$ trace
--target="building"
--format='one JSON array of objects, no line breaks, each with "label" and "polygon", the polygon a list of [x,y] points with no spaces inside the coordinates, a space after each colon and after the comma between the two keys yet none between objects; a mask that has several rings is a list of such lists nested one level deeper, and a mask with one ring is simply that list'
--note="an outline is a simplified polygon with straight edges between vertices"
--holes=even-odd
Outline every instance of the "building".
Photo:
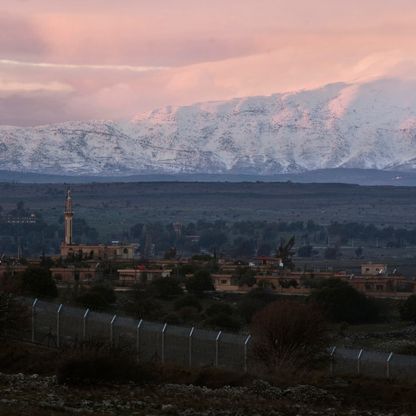
[{"label": "building", "polygon": [[374,263],[367,263],[361,265],[361,275],[366,276],[386,276],[388,273],[387,265],[386,264]]},{"label": "building", "polygon": [[171,276],[172,270],[170,269],[147,269],[140,267],[130,269],[121,269],[117,271],[119,277],[118,284],[125,286],[132,286],[138,283],[146,283],[162,278],[166,278]]},{"label": "building", "polygon": [[6,264],[0,264],[0,279],[4,279],[8,276],[14,276],[14,275],[23,273],[27,268],[28,266],[26,265],[16,264],[10,264],[12,265]]},{"label": "building", "polygon": [[211,277],[213,285],[216,291],[233,292],[237,292],[244,291],[244,288],[239,285],[238,279],[231,274],[212,274]]},{"label": "building", "polygon": [[50,268],[51,275],[57,283],[68,283],[79,282],[88,283],[92,282],[96,278],[97,272],[95,268],[85,267],[76,267],[56,267]]},{"label": "building", "polygon": [[108,245],[102,244],[97,244],[93,245],[89,244],[75,244],[73,237],[73,219],[74,215],[73,208],[73,204],[71,190],[68,190],[65,203],[64,220],[64,240],[61,245],[61,256],[68,259],[68,258],[103,260],[128,260],[134,258],[135,249],[135,245],[129,244],[113,243]]},{"label": "building", "polygon": [[373,297],[403,298],[405,298],[416,292],[416,281],[413,279],[409,279],[403,276],[380,276],[368,275],[366,276],[355,276],[350,278],[348,282],[349,284],[359,291]]},{"label": "building", "polygon": [[23,216],[6,216],[5,221],[8,224],[36,224],[37,222],[37,218],[35,214],[29,214],[31,215]]}]

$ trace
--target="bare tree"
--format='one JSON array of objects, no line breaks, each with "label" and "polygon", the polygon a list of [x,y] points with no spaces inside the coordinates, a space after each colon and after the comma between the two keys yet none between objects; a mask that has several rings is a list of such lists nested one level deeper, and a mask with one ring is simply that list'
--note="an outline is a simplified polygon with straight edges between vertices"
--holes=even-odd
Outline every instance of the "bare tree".
[{"label": "bare tree", "polygon": [[294,301],[286,300],[271,303],[263,309],[256,313],[252,320],[251,329],[253,337],[253,345],[252,352],[255,358],[263,364],[272,372],[282,368],[300,369],[313,367],[325,357],[329,341],[327,325],[322,313],[316,305]]}]

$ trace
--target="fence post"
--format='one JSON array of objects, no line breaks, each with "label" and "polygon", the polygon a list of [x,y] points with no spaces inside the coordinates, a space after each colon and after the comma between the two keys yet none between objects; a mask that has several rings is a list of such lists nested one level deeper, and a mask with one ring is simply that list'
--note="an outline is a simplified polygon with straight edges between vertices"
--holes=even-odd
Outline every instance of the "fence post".
[{"label": "fence post", "polygon": [[386,364],[386,377],[389,378],[390,378],[390,363],[392,359],[393,355],[393,352],[390,352],[389,356],[387,357]]},{"label": "fence post", "polygon": [[221,336],[222,332],[223,331],[219,331],[216,338],[215,343],[215,367],[218,367],[219,361],[219,340]]},{"label": "fence post", "polygon": [[248,335],[244,342],[244,372],[246,373],[248,370],[247,360],[248,354],[248,344],[251,338],[251,335]]},{"label": "fence post", "polygon": [[194,331],[194,329],[196,328],[192,327],[188,336],[189,340],[188,343],[189,361],[189,367],[192,367],[192,338]]},{"label": "fence post", "polygon": [[332,377],[334,374],[334,361],[336,349],[338,347],[334,346],[333,346],[330,353],[330,376]]},{"label": "fence post", "polygon": [[364,350],[362,348],[359,352],[357,359],[357,374],[360,375],[361,369],[361,358]]},{"label": "fence post", "polygon": [[38,302],[38,300],[37,298],[33,301],[32,306],[32,333],[31,337],[32,343],[35,343],[36,333],[36,306]]},{"label": "fence post", "polygon": [[61,311],[64,305],[60,304],[57,310],[56,321],[56,333],[57,331],[56,340],[56,344],[59,349],[60,346],[60,323]]},{"label": "fence post", "polygon": [[161,340],[161,360],[163,364],[165,361],[165,335],[167,327],[167,323],[165,323],[162,329],[161,335],[162,333]]},{"label": "fence post", "polygon": [[117,317],[117,315],[114,315],[111,320],[110,325],[110,343],[111,347],[113,347],[114,341],[114,323]]},{"label": "fence post", "polygon": [[87,330],[87,320],[90,310],[91,309],[87,308],[83,316],[83,338],[84,342],[86,340]]},{"label": "fence post", "polygon": [[136,333],[136,358],[138,362],[140,358],[140,333],[141,327],[143,323],[143,319],[140,319],[140,320],[137,326]]}]

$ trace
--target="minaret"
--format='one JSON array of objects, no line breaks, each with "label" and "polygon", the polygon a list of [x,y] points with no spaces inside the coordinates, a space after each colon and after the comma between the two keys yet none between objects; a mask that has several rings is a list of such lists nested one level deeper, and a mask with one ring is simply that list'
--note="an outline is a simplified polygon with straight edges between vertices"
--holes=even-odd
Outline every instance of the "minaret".
[{"label": "minaret", "polygon": [[67,245],[72,245],[73,243],[73,218],[72,201],[71,190],[69,189],[68,188],[65,204],[64,220],[65,228],[65,235],[64,244]]}]

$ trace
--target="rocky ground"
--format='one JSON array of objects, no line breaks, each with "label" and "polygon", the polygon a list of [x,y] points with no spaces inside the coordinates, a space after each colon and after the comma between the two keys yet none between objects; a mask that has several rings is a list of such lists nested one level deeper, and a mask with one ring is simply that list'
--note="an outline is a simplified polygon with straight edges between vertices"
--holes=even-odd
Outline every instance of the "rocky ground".
[{"label": "rocky ground", "polygon": [[372,330],[369,328],[362,332],[350,334],[347,334],[341,337],[339,343],[346,347],[355,348],[367,348],[387,352],[393,352],[399,354],[405,354],[416,355],[416,326],[414,325],[394,329]]},{"label": "rocky ground", "polygon": [[[327,372],[275,375],[266,381],[251,376],[231,373],[218,369],[207,368],[198,370],[158,365],[140,367],[141,373],[136,383],[115,383],[113,376],[106,377],[107,382],[91,382],[88,371],[83,371],[84,379],[67,384],[69,379],[61,376],[76,376],[73,358],[74,351],[65,352],[12,341],[0,343],[0,416],[11,416],[122,415],[156,416],[161,415],[208,416],[234,416],[238,415],[263,416],[304,416],[308,415],[325,416],[393,416],[416,415],[416,384],[409,382],[355,378],[330,378]],[[121,368],[119,361],[115,361],[119,370],[115,375],[128,372],[130,363]],[[142,377],[151,369],[151,378],[146,380]],[[94,363],[94,374],[99,370]]]},{"label": "rocky ground", "polygon": [[414,387],[388,386],[389,394],[384,394],[385,387],[376,384],[360,386],[355,382],[338,380],[322,388],[309,385],[298,385],[291,387],[276,387],[264,381],[256,380],[246,387],[224,387],[217,389],[187,385],[170,384],[140,387],[133,384],[123,385],[103,385],[83,388],[59,385],[54,376],[29,375],[0,373],[0,415],[14,416],[63,415],[137,415],[150,416],[155,415],[214,416],[260,415],[275,416],[282,415],[294,416],[319,415],[390,416],[416,414],[412,402],[414,395]]}]

